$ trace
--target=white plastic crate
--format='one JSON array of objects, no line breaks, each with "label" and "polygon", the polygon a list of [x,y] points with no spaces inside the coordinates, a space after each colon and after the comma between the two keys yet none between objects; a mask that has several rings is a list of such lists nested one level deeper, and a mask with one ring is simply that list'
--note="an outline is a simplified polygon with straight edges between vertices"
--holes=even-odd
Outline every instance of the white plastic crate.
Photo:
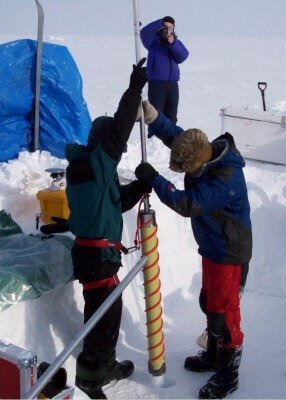
[{"label": "white plastic crate", "polygon": [[280,113],[233,107],[230,106],[221,110],[221,116],[222,120],[221,133],[229,132],[234,138],[237,148],[245,158],[274,163],[277,164],[286,164],[286,116]]}]

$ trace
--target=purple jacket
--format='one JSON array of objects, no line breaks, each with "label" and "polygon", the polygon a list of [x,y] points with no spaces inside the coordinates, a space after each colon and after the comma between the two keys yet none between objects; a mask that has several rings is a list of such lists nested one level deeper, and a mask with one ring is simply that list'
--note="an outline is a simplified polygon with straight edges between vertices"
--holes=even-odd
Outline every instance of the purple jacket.
[{"label": "purple jacket", "polygon": [[149,81],[179,81],[180,77],[180,72],[178,64],[179,64],[186,60],[189,54],[188,51],[180,40],[176,39],[172,44],[161,45],[159,29],[164,25],[163,19],[159,19],[147,25],[142,29],[140,34],[143,45],[148,50],[147,71]]}]

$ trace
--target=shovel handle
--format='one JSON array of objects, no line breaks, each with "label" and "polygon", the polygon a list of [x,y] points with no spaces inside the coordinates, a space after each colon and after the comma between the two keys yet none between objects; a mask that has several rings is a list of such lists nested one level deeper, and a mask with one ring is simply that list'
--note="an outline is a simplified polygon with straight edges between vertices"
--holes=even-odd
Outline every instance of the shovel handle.
[{"label": "shovel handle", "polygon": [[264,93],[267,87],[267,83],[265,82],[258,82],[258,87],[261,92],[262,97],[263,109],[265,112],[266,110],[265,98]]},{"label": "shovel handle", "polygon": [[258,87],[261,92],[264,92],[265,91],[267,87],[267,83],[265,82],[258,82]]}]

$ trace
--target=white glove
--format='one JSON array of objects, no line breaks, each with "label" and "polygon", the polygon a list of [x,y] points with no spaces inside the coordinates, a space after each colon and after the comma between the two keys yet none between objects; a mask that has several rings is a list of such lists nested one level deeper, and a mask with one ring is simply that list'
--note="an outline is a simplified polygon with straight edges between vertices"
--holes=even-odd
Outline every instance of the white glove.
[{"label": "white glove", "polygon": [[141,119],[142,114],[142,110],[141,103],[138,108],[136,117],[135,122],[139,122]]},{"label": "white glove", "polygon": [[147,99],[143,101],[143,106],[145,123],[148,125],[155,121],[158,116],[158,112]]}]

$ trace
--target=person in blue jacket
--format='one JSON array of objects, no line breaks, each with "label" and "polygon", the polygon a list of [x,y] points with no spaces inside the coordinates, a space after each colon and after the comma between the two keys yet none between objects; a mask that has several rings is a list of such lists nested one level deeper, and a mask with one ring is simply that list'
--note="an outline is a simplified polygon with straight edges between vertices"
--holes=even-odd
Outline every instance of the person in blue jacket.
[{"label": "person in blue jacket", "polygon": [[[176,122],[179,99],[179,89],[178,82],[180,79],[180,72],[179,65],[187,59],[189,53],[185,46],[177,37],[174,31],[175,25],[175,21],[171,16],[167,16],[162,19],[157,20],[146,25],[141,31],[141,40],[144,46],[148,51],[147,67],[148,83],[148,98],[151,104],[159,111],[172,121]],[[150,136],[153,133],[149,132]]]},{"label": "person in blue jacket", "polygon": [[252,235],[248,194],[243,170],[245,162],[235,145],[233,137],[227,132],[210,143],[206,134],[198,129],[189,129],[185,131],[156,110],[149,102],[145,100],[144,105],[145,121],[165,144],[171,148],[170,167],[173,171],[185,173],[184,190],[179,190],[170,182],[162,176],[149,163],[141,163],[135,170],[136,177],[150,183],[161,201],[170,208],[184,217],[190,217],[194,236],[198,246],[198,251],[202,258],[202,286],[200,294],[200,307],[207,317],[208,338],[207,349],[196,356],[187,357],[184,365],[187,370],[196,372],[217,371],[200,390],[199,395],[200,399],[222,398],[238,388],[238,370],[241,359],[244,334],[241,329],[240,298],[245,284],[252,252]]}]

